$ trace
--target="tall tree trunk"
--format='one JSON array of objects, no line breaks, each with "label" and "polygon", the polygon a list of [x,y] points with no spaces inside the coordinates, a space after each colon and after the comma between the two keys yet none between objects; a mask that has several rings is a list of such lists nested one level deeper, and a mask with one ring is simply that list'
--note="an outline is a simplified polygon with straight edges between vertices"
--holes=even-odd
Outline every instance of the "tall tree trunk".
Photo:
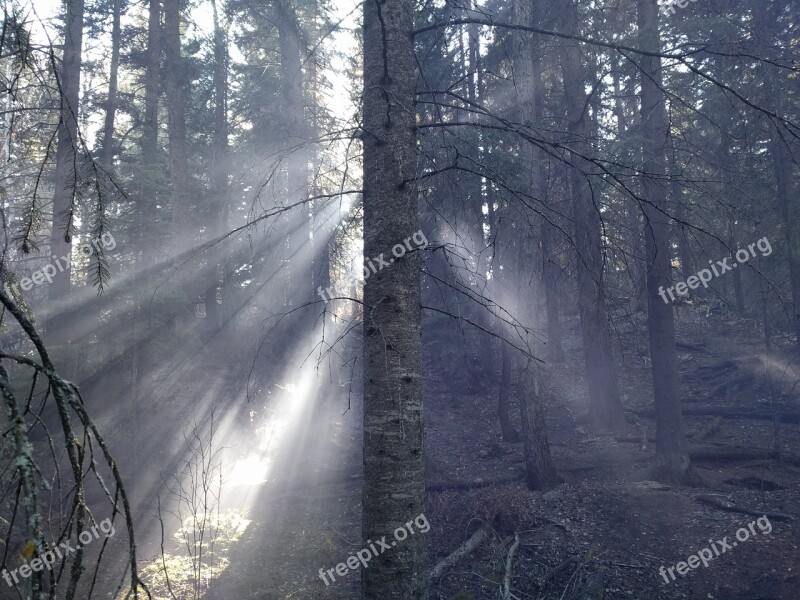
[{"label": "tall tree trunk", "polygon": [[[603,282],[604,256],[601,237],[602,225],[596,200],[582,171],[587,171],[591,167],[578,155],[591,153],[588,107],[588,99],[585,89],[585,81],[594,79],[585,72],[582,63],[580,46],[571,41],[562,48],[562,68],[570,137],[569,148],[576,152],[572,156],[575,166],[570,172],[570,186],[573,198],[573,215],[575,226],[575,243],[577,251],[577,274],[578,300],[584,357],[589,393],[589,410],[593,424],[602,429],[619,429],[623,422],[623,412],[612,349],[610,328]],[[562,5],[563,27],[566,33],[576,34],[580,17],[576,6],[569,0]]]},{"label": "tall tree trunk", "polygon": [[[563,481],[555,469],[550,450],[546,427],[544,401],[541,392],[542,373],[539,364],[531,358],[527,358],[524,365],[519,364],[518,371],[520,394],[520,411],[527,487],[532,490],[547,490],[555,487]],[[532,264],[527,248],[533,244],[531,239],[521,239],[519,249],[519,257],[517,273],[517,296],[519,305],[524,305],[523,298],[531,296],[522,285],[522,281],[527,281],[525,265]],[[533,335],[526,334],[526,347],[537,348]],[[515,354],[514,358],[521,362],[520,357]]]},{"label": "tall tree trunk", "polygon": [[676,205],[676,221],[674,229],[674,233],[681,267],[680,271],[684,280],[694,273],[693,263],[691,256],[688,234],[688,228],[684,223],[686,219],[686,208],[682,194],[682,189],[676,153],[674,136],[670,135],[670,152],[669,159],[670,191],[673,201]]},{"label": "tall tree trunk", "polygon": [[[364,433],[363,546],[392,533],[424,510],[424,478],[419,251],[405,253],[390,266],[364,281]],[[412,33],[414,8],[412,0],[386,0],[364,3],[364,91],[363,95],[364,195],[364,257],[375,257],[417,230],[415,91],[417,74]],[[425,585],[428,537],[418,532],[377,557],[362,572],[362,597],[369,600],[407,600],[421,597]]]},{"label": "tall tree trunk", "polygon": [[181,54],[181,35],[180,26],[181,0],[164,0],[164,42],[166,71],[164,79],[168,118],[168,125],[172,223],[178,234],[175,239],[180,239],[180,235],[186,231],[190,209],[187,202],[189,182],[186,124],[186,101],[185,97],[186,69]]},{"label": "tall tree trunk", "polygon": [[521,374],[522,392],[526,401],[521,404],[522,433],[524,445],[526,484],[530,490],[548,490],[554,488],[564,480],[557,473],[551,456],[546,426],[544,405],[539,383],[542,376],[537,372],[539,367],[534,360],[528,360]]},{"label": "tall tree trunk", "polygon": [[556,260],[556,233],[553,225],[542,219],[540,226],[541,250],[543,264],[542,273],[542,283],[544,288],[545,298],[546,327],[547,339],[547,357],[550,362],[560,363],[565,360],[562,338],[559,305],[560,300],[559,293],[559,276],[561,269]]},{"label": "tall tree trunk", "polygon": [[[66,0],[65,5],[65,28],[62,67],[59,72],[60,102],[60,119],[57,132],[56,163],[56,179],[53,200],[53,223],[51,237],[51,252],[58,257],[66,256],[71,257],[71,238],[74,226],[74,208],[73,203],[78,176],[77,167],[79,147],[77,122],[79,111],[79,96],[82,59],[81,55],[84,12],[84,0]],[[71,266],[56,273],[49,288],[49,295],[52,300],[64,299],[70,292]]]},{"label": "tall tree trunk", "polygon": [[[547,358],[552,362],[563,362],[564,358],[559,311],[559,277],[560,269],[556,261],[555,250],[557,235],[554,225],[544,218],[540,220],[540,244],[542,263],[541,279],[544,290],[547,342]],[[532,122],[536,124],[544,124],[544,104],[545,92],[542,74],[543,40],[541,36],[535,36],[533,40],[531,73],[533,89],[532,108]],[[534,177],[537,198],[542,204],[550,200],[547,182],[547,170],[543,155],[538,157]],[[532,9],[533,26],[541,26],[542,20],[541,16],[542,8],[540,3],[534,3]]]},{"label": "tall tree trunk", "polygon": [[[540,371],[530,358],[525,365],[521,364],[522,359],[516,351],[509,350],[511,361],[518,361],[512,372],[518,379],[522,438],[526,463],[526,478],[529,489],[549,489],[561,482],[553,465],[546,432],[540,385]],[[516,32],[514,47],[514,62],[517,79],[518,105],[523,125],[530,127],[540,124],[533,121],[536,113],[535,102],[538,96],[535,87],[538,82],[534,68],[533,41],[532,34],[525,32]],[[529,271],[526,267],[532,262],[527,250],[532,245],[531,232],[523,232],[518,229],[519,240],[515,287],[518,307],[527,307],[525,318],[535,313],[532,290],[521,285]],[[543,174],[536,161],[538,157],[529,143],[523,143],[521,153],[523,172],[523,185],[528,189],[532,189],[536,198],[542,201],[544,188]],[[533,24],[533,4],[524,0],[516,0],[514,4],[515,15],[518,23]],[[531,336],[526,336],[529,348],[534,348]]]},{"label": "tall tree trunk", "polygon": [[773,161],[777,184],[777,203],[783,226],[784,238],[788,252],[789,274],[792,304],[790,316],[790,323],[796,335],[796,349],[800,353],[800,202],[793,192],[792,177],[793,163],[786,139],[790,139],[787,133],[774,129],[771,146]]},{"label": "tall tree trunk", "polygon": [[[633,312],[644,312],[646,297],[646,272],[639,265],[645,254],[640,217],[640,208],[634,198],[626,199],[624,210],[625,223],[624,228],[628,251],[625,257],[625,262],[631,286],[631,301],[628,308]],[[638,138],[635,118],[638,108],[635,92],[635,78],[632,74],[626,80],[624,89],[621,80],[625,73],[626,62],[611,70],[614,90],[614,112],[617,123],[617,133],[619,140],[627,146],[635,147],[631,138]],[[616,11],[616,22],[619,27],[626,27],[627,14],[622,11],[618,7]],[[628,152],[631,162],[636,161],[640,154],[633,149]],[[629,184],[636,190],[636,181]]]},{"label": "tall tree trunk", "polygon": [[117,101],[118,83],[118,75],[121,37],[121,10],[122,0],[114,0],[112,12],[112,44],[111,51],[108,95],[106,103],[105,120],[103,130],[101,163],[105,169],[110,171],[112,167],[114,126]]},{"label": "tall tree trunk", "polygon": [[157,184],[160,179],[158,161],[158,123],[160,84],[161,32],[161,0],[149,0],[148,28],[146,58],[145,83],[145,107],[141,141],[141,157],[142,171],[140,175],[140,193],[137,202],[137,235],[142,255],[142,266],[149,266],[154,260],[157,248],[148,221],[154,218],[157,204]]},{"label": "tall tree trunk", "polygon": [[[213,202],[216,204],[214,221],[211,226],[212,238],[222,233],[228,228],[228,145],[227,98],[228,91],[227,68],[228,61],[226,32],[220,25],[217,3],[212,0],[214,36],[214,136],[211,149],[211,178]],[[219,314],[217,297],[220,284],[220,278],[224,276],[224,260],[215,261],[211,256],[209,272],[209,284],[205,294],[205,316],[208,329],[213,332],[219,328]]]},{"label": "tall tree trunk", "polygon": [[498,396],[498,416],[504,441],[508,443],[515,443],[520,441],[520,434],[515,430],[511,416],[511,408],[515,403],[519,404],[519,375],[514,355],[515,349],[509,347],[507,343],[502,343],[501,359],[502,363]]},{"label": "tall tree trunk", "polygon": [[[275,5],[276,22],[279,34],[281,97],[281,113],[283,117],[284,142],[286,157],[286,179],[287,203],[292,204],[307,198],[309,174],[308,168],[307,131],[304,109],[305,105],[303,92],[304,76],[302,69],[303,51],[302,37],[295,9],[291,0],[279,0]],[[313,264],[298,271],[293,262],[287,260],[284,268],[283,280],[287,294],[285,298],[287,306],[293,306],[298,298],[304,303],[315,292],[311,287],[313,279]],[[287,234],[285,250],[288,254],[293,251],[293,243]],[[287,230],[291,230],[287,215],[283,222]]]},{"label": "tall tree trunk", "polygon": [[[796,133],[784,124],[773,119],[769,149],[771,154],[776,181],[776,204],[781,218],[783,237],[787,248],[789,279],[791,302],[789,319],[790,325],[796,336],[796,351],[800,354],[800,200],[795,192],[793,182],[797,161],[793,156],[791,144],[796,148]],[[781,26],[780,17],[781,12],[798,10],[795,3],[785,3],[773,0],[753,10],[754,40],[778,40],[777,43],[787,46],[791,43],[790,36]],[[778,80],[772,69],[766,69],[764,79],[765,105],[777,114],[786,114],[787,96],[782,87],[786,80]]]},{"label": "tall tree trunk", "polygon": [[[743,269],[734,269],[732,273],[731,279],[737,311],[744,317],[747,313],[745,303],[742,275]],[[736,252],[739,247],[739,239],[737,235],[736,218],[732,213],[728,218],[728,245],[732,252]]]},{"label": "tall tree trunk", "polygon": [[[656,416],[656,450],[654,477],[662,481],[686,481],[690,465],[683,425],[678,383],[673,308],[660,297],[659,290],[670,286],[671,274],[671,259],[669,239],[669,220],[662,211],[667,212],[667,195],[665,187],[658,179],[666,173],[665,143],[668,138],[668,122],[662,83],[661,59],[654,56],[645,56],[641,59],[641,112],[643,140],[643,172],[653,175],[642,178],[646,221],[645,230],[647,261],[648,327]],[[658,28],[658,6],[655,0],[637,0],[640,47],[644,50],[656,53],[662,50]]]}]

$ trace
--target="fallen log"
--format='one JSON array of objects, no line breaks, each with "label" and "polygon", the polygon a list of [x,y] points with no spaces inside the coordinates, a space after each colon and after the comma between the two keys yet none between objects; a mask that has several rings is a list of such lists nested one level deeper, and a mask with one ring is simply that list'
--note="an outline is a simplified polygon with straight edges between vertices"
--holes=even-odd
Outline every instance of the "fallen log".
[{"label": "fallen log", "polygon": [[[685,416],[718,416],[726,418],[741,418],[745,419],[773,421],[776,417],[775,412],[749,408],[745,408],[714,406],[694,406],[690,407],[682,407],[682,414]],[[800,411],[788,409],[781,410],[780,407],[777,412],[778,422],[794,424],[800,424]],[[634,409],[629,411],[637,415],[653,418],[655,414],[654,409]]]},{"label": "fallen log", "polygon": [[695,500],[715,507],[725,511],[738,513],[761,517],[765,516],[771,519],[777,520],[794,521],[795,517],[787,514],[768,511],[749,509],[751,508],[737,506],[733,503],[727,500],[704,494],[694,496]]},{"label": "fallen log", "polygon": [[709,354],[710,352],[705,344],[693,344],[685,342],[676,342],[676,349],[680,350],[703,353]]},{"label": "fallen log", "polygon": [[775,450],[759,448],[746,448],[729,446],[727,447],[690,447],[689,452],[691,461],[731,461],[754,460],[762,460],[766,459],[779,461],[785,463],[800,466],[800,458],[785,452],[780,452]]},{"label": "fallen log", "polygon": [[[800,467],[800,457],[795,455],[770,449],[756,448],[746,448],[720,445],[715,447],[705,446],[698,446],[690,447],[689,452],[691,461],[734,461],[757,460],[774,460]],[[618,437],[614,440],[620,443],[639,443],[640,439]],[[647,440],[655,443],[655,438]],[[565,468],[561,470],[570,470]]]},{"label": "fallen log", "polygon": [[425,490],[430,491],[459,490],[467,490],[492,486],[493,485],[519,481],[525,479],[525,473],[522,471],[511,475],[490,479],[478,479],[470,481],[456,481],[434,482],[426,483]]}]

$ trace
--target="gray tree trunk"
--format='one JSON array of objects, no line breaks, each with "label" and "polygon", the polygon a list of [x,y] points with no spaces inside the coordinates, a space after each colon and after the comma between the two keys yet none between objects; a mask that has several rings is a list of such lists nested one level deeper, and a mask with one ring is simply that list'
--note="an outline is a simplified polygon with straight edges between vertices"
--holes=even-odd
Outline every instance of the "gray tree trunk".
[{"label": "gray tree trunk", "polygon": [[[677,369],[673,308],[660,297],[658,288],[670,286],[671,258],[669,238],[670,221],[661,211],[667,211],[667,191],[664,184],[653,178],[661,176],[665,181],[668,122],[662,83],[661,61],[659,57],[641,57],[642,68],[641,85],[641,110],[643,141],[643,171],[654,176],[643,178],[643,192],[645,201],[645,235],[647,259],[648,327],[656,416],[656,450],[654,477],[661,481],[686,481],[690,465],[683,425]],[[659,52],[661,43],[658,28],[658,6],[655,0],[637,0],[640,48],[653,52]]]},{"label": "gray tree trunk", "polygon": [[171,195],[171,209],[173,226],[180,232],[185,232],[190,211],[187,205],[189,181],[186,124],[186,102],[185,95],[186,69],[181,54],[180,9],[180,0],[164,0],[164,43],[166,72],[164,77],[168,119],[169,155]]},{"label": "gray tree trunk", "polygon": [[512,353],[516,351],[509,347],[507,343],[502,343],[501,359],[502,363],[499,389],[498,394],[498,416],[504,441],[510,443],[517,443],[520,439],[520,435],[515,429],[511,417],[511,407],[519,403],[519,374],[516,362]]},{"label": "gray tree trunk", "polygon": [[[787,248],[790,291],[791,290],[790,325],[796,336],[796,349],[800,353],[800,201],[795,191],[794,177],[797,161],[792,155],[792,147],[786,144],[792,144],[796,147],[795,134],[784,124],[780,124],[773,120],[770,144],[770,148],[776,181],[776,204],[783,223],[783,237]],[[778,15],[787,9],[787,5],[780,2],[769,2],[764,6],[753,10],[753,20],[755,32],[754,40],[769,40],[778,39],[778,43],[789,44],[788,34],[782,29]],[[770,71],[766,71],[764,86],[766,96],[764,105],[777,114],[786,114],[787,96],[782,90],[785,81],[778,80]],[[797,8],[795,3],[789,3],[788,7],[794,12]]]},{"label": "gray tree trunk", "polygon": [[[281,112],[283,119],[281,127],[285,134],[284,144],[286,156],[286,177],[287,203],[292,204],[307,198],[308,194],[309,168],[309,156],[307,148],[308,130],[305,117],[304,76],[302,69],[303,54],[303,40],[295,8],[290,0],[281,0],[275,3],[275,13],[279,36],[281,91]],[[293,306],[299,297],[301,303],[313,297],[313,261],[308,261],[304,268],[297,268],[293,261],[287,260],[283,269],[282,277],[284,288],[293,292],[287,293],[285,301],[288,306]],[[295,250],[287,232],[287,238],[285,248],[287,253]],[[291,229],[287,215],[283,222],[287,230]]]},{"label": "gray tree trunk", "polygon": [[140,192],[137,202],[137,230],[142,256],[142,266],[149,266],[153,262],[157,250],[155,240],[148,223],[148,219],[152,219],[157,200],[157,183],[160,179],[158,161],[158,120],[161,43],[161,7],[160,0],[149,0],[148,32],[147,41],[145,81],[145,107],[141,141],[141,157],[142,171],[140,177]]},{"label": "gray tree trunk", "polygon": [[[562,49],[562,69],[570,140],[567,146],[578,154],[571,155],[575,165],[570,172],[570,186],[573,198],[573,215],[575,226],[575,243],[578,255],[576,264],[579,309],[584,357],[589,393],[589,410],[593,424],[602,429],[617,429],[623,424],[623,412],[613,356],[608,315],[603,284],[604,256],[601,234],[603,226],[596,200],[582,171],[592,167],[577,155],[591,153],[588,102],[584,82],[591,79],[583,68],[580,46],[569,40]],[[568,33],[578,33],[579,14],[577,8],[570,0],[562,4],[563,28]]]},{"label": "gray tree trunk", "polygon": [[121,8],[122,0],[114,0],[112,11],[112,42],[110,62],[109,89],[106,104],[105,118],[103,132],[101,162],[104,168],[110,171],[112,167],[113,153],[113,139],[118,87],[118,76],[121,35]]},{"label": "gray tree trunk", "polygon": [[[526,478],[529,489],[547,489],[556,486],[560,481],[553,465],[548,442],[540,386],[541,373],[532,360],[523,361],[517,350],[508,349],[508,360],[515,362],[511,374],[518,378],[519,400],[523,444],[526,463]],[[535,103],[537,99],[536,85],[542,83],[536,79],[535,64],[532,33],[516,32],[514,40],[514,61],[519,112],[523,125],[531,127],[539,124],[534,122],[536,111]],[[528,281],[528,267],[532,262],[527,250],[532,244],[532,231],[518,231],[518,258],[515,271],[510,271],[516,274],[516,295],[518,306],[528,308],[522,320],[527,321],[527,317],[535,312],[535,306],[533,290],[522,285],[522,281]],[[535,197],[543,202],[544,190],[543,172],[538,163],[539,157],[530,144],[523,142],[521,153],[523,172],[523,185],[532,190]],[[533,24],[533,4],[524,0],[515,0],[514,7],[517,23]],[[531,350],[535,347],[530,336],[524,336]]]},{"label": "gray tree trunk", "polygon": [[[383,270],[366,279],[364,287],[364,438],[363,547],[385,536],[391,541],[395,530],[424,511],[424,478],[419,251],[410,251]],[[411,0],[387,0],[364,3],[364,84],[363,107],[364,179],[364,257],[377,257],[417,231],[416,138],[415,96],[417,73],[412,35],[414,4]],[[362,570],[362,597],[371,600],[406,600],[420,598],[425,587],[428,537],[418,532],[371,560],[369,568]]]},{"label": "gray tree trunk", "polygon": [[[226,32],[221,26],[216,1],[212,0],[214,36],[214,135],[211,151],[210,164],[213,201],[215,205],[215,217],[210,227],[212,238],[224,233],[228,226],[228,138],[227,105],[228,86],[227,73],[228,60]],[[221,277],[224,277],[224,261],[216,261],[211,256],[209,268],[209,284],[205,294],[205,316],[208,329],[213,332],[219,328],[219,308],[217,298]]]},{"label": "gray tree trunk", "polygon": [[[79,95],[82,58],[81,54],[84,12],[84,0],[66,0],[65,29],[62,67],[58,73],[60,92],[60,120],[57,132],[56,163],[56,177],[53,201],[53,223],[51,237],[51,253],[59,257],[71,255],[71,236],[74,225],[73,218],[73,203],[78,175],[76,168],[79,147],[77,122],[79,110]],[[53,278],[53,283],[49,287],[49,295],[52,300],[64,299],[69,293],[71,284],[71,269],[67,268],[62,272],[57,272]]]}]

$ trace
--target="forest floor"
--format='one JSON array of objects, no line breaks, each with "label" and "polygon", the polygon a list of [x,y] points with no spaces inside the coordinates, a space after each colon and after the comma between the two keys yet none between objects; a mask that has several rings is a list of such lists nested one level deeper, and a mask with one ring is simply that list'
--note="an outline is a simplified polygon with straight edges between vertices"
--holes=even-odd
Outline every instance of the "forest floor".
[{"label": "forest floor", "polygon": [[[685,424],[693,451],[707,453],[692,462],[707,485],[701,488],[666,486],[645,480],[646,468],[654,456],[654,421],[644,414],[652,403],[649,365],[639,357],[646,355],[641,322],[618,323],[618,341],[624,349],[621,387],[630,419],[626,432],[597,436],[587,424],[586,390],[576,323],[568,323],[565,341],[566,362],[551,367],[545,390],[548,407],[548,430],[554,459],[565,483],[546,493],[528,491],[519,477],[523,467],[521,444],[503,443],[496,414],[496,391],[455,396],[443,386],[430,385],[426,395],[426,438],[430,483],[440,487],[429,492],[426,514],[431,546],[430,563],[441,561],[485,523],[492,528],[490,536],[437,582],[430,600],[479,600],[500,598],[508,555],[516,534],[520,540],[512,559],[509,598],[546,600],[655,599],[779,600],[796,598],[800,579],[800,524],[775,518],[756,522],[764,512],[800,515],[800,423],[777,426],[767,419],[717,418],[713,415],[686,416]],[[317,414],[303,434],[329,443],[296,443],[275,459],[290,464],[244,500],[250,523],[227,554],[227,567],[205,596],[209,600],[356,600],[359,596],[359,570],[352,570],[326,587],[318,573],[332,568],[360,549],[360,406],[344,413],[334,405]],[[772,410],[768,396],[792,398],[791,371],[778,351],[768,354],[751,323],[689,313],[678,323],[679,359],[685,407],[710,406]],[[707,547],[720,550],[723,538],[731,547],[708,562],[667,583],[658,570],[671,568]],[[723,510],[697,498],[712,496],[755,511],[756,516]],[[737,531],[751,525],[747,541],[736,542]],[[744,449],[750,453],[738,458],[731,448]],[[715,449],[729,452],[713,458]]]}]

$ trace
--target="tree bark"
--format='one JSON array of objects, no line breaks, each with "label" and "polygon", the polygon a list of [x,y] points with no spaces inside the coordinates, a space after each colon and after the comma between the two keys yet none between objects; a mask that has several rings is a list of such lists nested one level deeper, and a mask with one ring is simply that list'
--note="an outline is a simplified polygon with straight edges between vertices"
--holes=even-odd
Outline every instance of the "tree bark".
[{"label": "tree bark", "polygon": [[[212,237],[219,235],[228,229],[228,142],[227,97],[228,92],[227,65],[228,59],[226,33],[220,24],[216,1],[212,0],[214,36],[214,136],[211,149],[210,165],[213,203],[215,203],[215,218],[211,226]],[[205,316],[208,329],[213,333],[219,329],[219,307],[217,299],[220,278],[224,276],[224,262],[213,258],[220,253],[215,253],[209,260],[209,285],[205,292]]]},{"label": "tree bark", "polygon": [[[789,283],[791,298],[789,321],[796,338],[796,351],[800,353],[800,203],[795,192],[794,177],[797,161],[793,156],[792,146],[796,147],[795,133],[784,124],[773,119],[769,149],[771,154],[776,181],[776,205],[782,221],[782,231],[787,250],[788,258]],[[790,42],[788,35],[781,27],[779,13],[787,11],[787,5],[772,1],[757,10],[753,10],[754,40],[768,40],[777,39],[779,43],[786,44]],[[787,96],[782,89],[783,80],[778,80],[772,72],[767,70],[764,77],[765,105],[777,114],[786,114]],[[794,3],[789,3],[792,9],[796,10]]]},{"label": "tree bark", "polygon": [[529,360],[521,375],[524,402],[521,402],[521,410],[522,432],[525,460],[526,485],[531,490],[548,490],[553,488],[563,481],[556,470],[551,456],[546,427],[544,406],[539,383],[541,378],[538,372],[539,367],[533,360]]},{"label": "tree bark", "polygon": [[518,375],[514,358],[512,355],[513,350],[506,344],[502,342],[502,363],[499,390],[498,393],[498,414],[502,435],[505,442],[510,443],[516,443],[521,440],[519,433],[515,430],[511,417],[511,407],[514,403],[514,400],[519,400],[518,385]]},{"label": "tree bark", "polygon": [[[304,84],[304,75],[302,70],[303,50],[302,34],[292,0],[280,0],[274,4],[279,38],[280,64],[282,130],[284,150],[287,203],[295,203],[308,197],[309,161],[306,139],[308,135],[305,117]],[[285,296],[287,308],[293,306],[297,301],[304,302],[313,297],[313,261],[307,261],[307,268],[296,269],[294,262],[287,259],[282,275],[284,288],[292,291]],[[290,240],[288,232],[285,250],[288,253],[292,251],[294,242]],[[292,230],[287,216],[283,221],[288,231]]]},{"label": "tree bark", "polygon": [[[526,463],[526,481],[529,489],[548,489],[557,485],[560,481],[553,465],[548,442],[539,380],[541,373],[529,358],[523,366],[521,355],[509,349],[509,359],[513,364],[513,371],[519,391],[519,403],[522,431],[522,438]],[[523,124],[530,127],[539,124],[534,121],[536,113],[535,104],[538,95],[536,89],[537,81],[536,76],[532,34],[525,32],[516,32],[514,40],[514,59],[519,110]],[[532,232],[523,232],[518,229],[519,240],[515,290],[519,307],[526,307],[529,314],[535,313],[531,291],[522,286],[522,281],[527,279],[527,265],[531,264],[527,250],[532,244]],[[534,195],[542,202],[544,194],[543,174],[531,145],[523,142],[521,153],[523,172],[523,185],[534,191]],[[515,0],[514,7],[517,23],[534,24],[533,4],[522,0]],[[536,347],[530,340],[530,336],[526,336],[529,348]]]},{"label": "tree bark", "polygon": [[105,169],[110,171],[112,167],[113,153],[114,125],[117,101],[118,83],[118,75],[121,37],[121,10],[122,0],[114,0],[112,11],[112,42],[110,62],[109,86],[103,131],[101,158],[101,164]]},{"label": "tree bark", "polygon": [[[363,545],[386,536],[424,511],[424,481],[419,252],[411,250],[388,267],[367,278],[364,285],[364,432]],[[417,73],[412,33],[414,9],[412,0],[388,0],[364,3],[364,92],[363,96],[364,192],[364,257],[377,256],[417,231],[415,92]],[[427,536],[418,532],[372,560],[368,569],[362,569],[362,597],[371,600],[405,600],[422,597],[426,582]]]},{"label": "tree bark", "polygon": [[[604,259],[601,233],[603,226],[596,201],[584,173],[590,167],[576,154],[572,154],[574,165],[570,173],[570,185],[573,197],[573,213],[577,254],[577,269],[578,300],[584,357],[589,393],[589,410],[593,424],[602,429],[619,429],[623,422],[623,412],[613,355],[603,280]],[[587,94],[585,90],[585,81],[594,79],[583,69],[580,46],[570,41],[562,49],[562,67],[570,141],[567,146],[578,154],[586,154],[591,151]],[[569,0],[562,5],[565,32],[576,34],[580,17],[574,4]]]},{"label": "tree bark", "polygon": [[142,256],[142,266],[149,266],[154,260],[157,250],[155,241],[149,231],[148,220],[154,217],[154,209],[157,204],[157,185],[160,169],[158,165],[158,126],[161,43],[161,7],[160,0],[149,0],[148,32],[147,41],[145,81],[145,107],[141,141],[141,157],[142,171],[140,175],[140,194],[137,200],[137,230]]},{"label": "tree bark", "polygon": [[[675,481],[680,482],[687,478],[690,462],[684,431],[678,382],[673,309],[659,295],[659,288],[670,286],[671,260],[669,237],[669,220],[662,211],[667,211],[667,194],[662,184],[654,178],[666,173],[666,146],[668,138],[668,123],[662,84],[661,59],[646,55],[642,60],[641,91],[641,112],[643,140],[643,171],[652,175],[643,177],[643,192],[645,200],[648,307],[648,327],[656,416],[656,450],[654,477],[663,482]],[[661,43],[658,28],[658,6],[655,0],[637,0],[640,47],[651,52],[659,52]]]},{"label": "tree bark", "polygon": [[[79,144],[78,139],[78,124],[80,79],[82,62],[82,41],[84,10],[84,0],[66,0],[65,5],[65,28],[62,66],[59,73],[60,109],[60,119],[57,131],[56,164],[56,179],[53,200],[53,220],[51,238],[51,253],[58,257],[66,256],[71,257],[71,238],[74,226],[74,209],[73,204],[78,176],[77,168]],[[66,299],[70,291],[71,281],[71,266],[56,273],[49,288],[50,300]]]},{"label": "tree bark", "polygon": [[[542,262],[541,280],[545,298],[545,307],[547,342],[547,357],[552,362],[563,362],[565,358],[563,349],[559,309],[559,276],[561,269],[557,263],[555,250],[557,235],[554,225],[544,218],[540,219],[540,246]],[[542,124],[544,120],[544,104],[545,92],[542,74],[543,68],[542,63],[543,53],[541,36],[535,36],[533,40],[531,72],[533,89],[532,123]],[[547,179],[547,166],[543,156],[539,156],[535,170],[534,178],[539,201],[543,203],[550,200]],[[533,3],[531,18],[535,26],[541,25],[540,13],[542,9],[538,3]]]},{"label": "tree bark", "polygon": [[187,137],[186,130],[186,101],[185,97],[186,75],[186,68],[181,55],[180,8],[180,0],[164,0],[164,42],[166,73],[164,79],[168,118],[168,125],[172,223],[178,232],[185,232],[190,210],[187,204],[189,183]]}]

